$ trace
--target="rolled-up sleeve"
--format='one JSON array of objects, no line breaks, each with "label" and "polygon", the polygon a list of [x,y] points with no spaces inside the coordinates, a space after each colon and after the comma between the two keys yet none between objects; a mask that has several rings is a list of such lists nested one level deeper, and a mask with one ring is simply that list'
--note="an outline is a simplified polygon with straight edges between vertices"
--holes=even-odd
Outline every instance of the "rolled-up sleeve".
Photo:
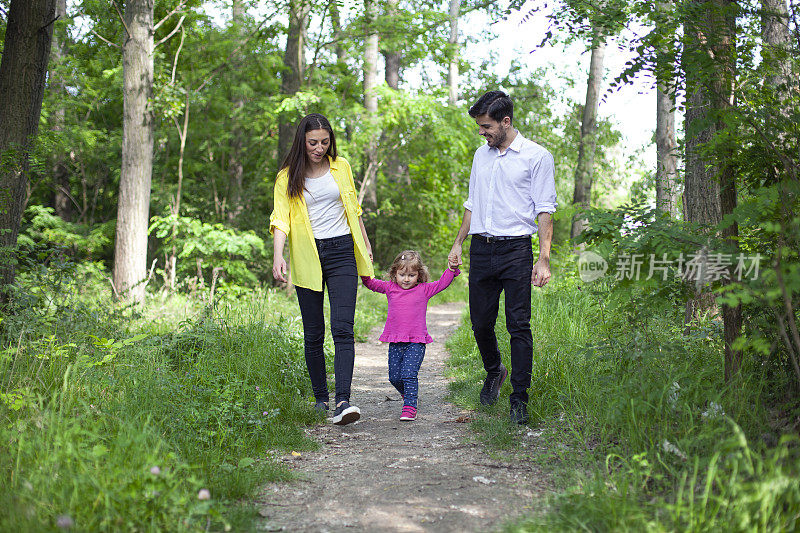
[{"label": "rolled-up sleeve", "polygon": [[274,206],[272,214],[270,216],[270,225],[269,230],[270,234],[274,234],[275,227],[288,235],[290,231],[290,208],[288,196],[286,188],[286,181],[279,178],[276,181],[274,189]]},{"label": "rolled-up sleeve", "polygon": [[546,151],[542,156],[536,160],[532,161],[531,168],[531,198],[533,203],[534,213],[534,221],[541,212],[553,213],[556,211],[557,205],[555,182],[554,176],[555,172],[553,155]]},{"label": "rolled-up sleeve", "polygon": [[364,213],[361,205],[358,201],[358,197],[356,191],[354,180],[351,167],[347,161],[342,159],[342,164],[345,166],[349,184],[351,188],[352,194],[351,200],[354,204],[355,210],[355,214],[360,217]]}]

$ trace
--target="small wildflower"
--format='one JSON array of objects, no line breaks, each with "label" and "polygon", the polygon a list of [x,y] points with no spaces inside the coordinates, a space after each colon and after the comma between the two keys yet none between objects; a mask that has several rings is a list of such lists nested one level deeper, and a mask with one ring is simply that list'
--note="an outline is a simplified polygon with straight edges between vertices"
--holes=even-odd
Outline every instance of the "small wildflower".
[{"label": "small wildflower", "polygon": [[264,415],[262,416],[267,416],[269,414],[268,411],[264,411],[262,414]]},{"label": "small wildflower", "polygon": [[704,418],[716,418],[721,416],[725,416],[725,413],[721,405],[717,403],[712,401],[713,402],[709,402],[708,408],[700,414]]},{"label": "small wildflower", "polygon": [[198,499],[201,500],[205,501],[206,500],[210,500],[211,497],[210,492],[208,489],[201,489],[198,493]]},{"label": "small wildflower", "polygon": [[670,406],[674,408],[678,400],[680,395],[680,391],[681,387],[677,381],[674,381],[669,390],[669,396],[668,400],[670,404]]},{"label": "small wildflower", "polygon": [[56,524],[59,529],[71,529],[74,524],[72,518],[68,515],[58,515]]},{"label": "small wildflower", "polygon": [[155,476],[156,476],[160,475],[161,471],[159,467],[157,466],[153,466],[152,468],[151,466],[150,473]]},{"label": "small wildflower", "polygon": [[671,453],[675,455],[684,461],[688,459],[687,455],[677,447],[677,446],[665,439],[662,443],[662,449],[666,452]]},{"label": "small wildflower", "polygon": [[256,391],[259,391],[260,389],[259,385],[258,387],[257,385],[255,388]]}]

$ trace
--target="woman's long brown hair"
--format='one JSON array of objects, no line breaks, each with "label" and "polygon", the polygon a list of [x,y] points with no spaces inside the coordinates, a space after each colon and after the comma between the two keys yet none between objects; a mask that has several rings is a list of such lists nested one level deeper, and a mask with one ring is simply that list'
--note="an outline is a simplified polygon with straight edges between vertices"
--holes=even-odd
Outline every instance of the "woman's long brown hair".
[{"label": "woman's long brown hair", "polygon": [[326,154],[334,161],[337,157],[337,152],[335,136],[329,121],[323,114],[313,113],[302,118],[298,124],[292,145],[282,164],[281,169],[288,168],[288,182],[287,191],[289,198],[299,198],[303,193],[305,180],[309,163],[305,145],[305,136],[307,132],[322,129],[329,133],[330,141]]}]

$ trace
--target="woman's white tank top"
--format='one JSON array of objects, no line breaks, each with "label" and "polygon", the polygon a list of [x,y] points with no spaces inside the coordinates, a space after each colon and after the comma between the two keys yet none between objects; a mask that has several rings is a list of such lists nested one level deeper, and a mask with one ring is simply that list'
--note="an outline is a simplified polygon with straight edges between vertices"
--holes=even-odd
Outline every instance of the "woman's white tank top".
[{"label": "woman's white tank top", "polygon": [[303,192],[307,207],[314,238],[321,239],[336,237],[352,233],[347,223],[345,211],[340,195],[339,189],[330,171],[318,178],[306,178]]}]

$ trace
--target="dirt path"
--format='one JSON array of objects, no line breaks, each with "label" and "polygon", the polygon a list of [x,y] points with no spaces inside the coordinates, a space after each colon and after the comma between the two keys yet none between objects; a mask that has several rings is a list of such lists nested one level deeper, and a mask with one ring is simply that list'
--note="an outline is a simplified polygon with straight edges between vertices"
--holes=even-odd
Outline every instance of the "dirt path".
[{"label": "dirt path", "polygon": [[462,423],[471,414],[443,400],[448,390],[443,366],[447,356],[444,342],[460,323],[463,305],[447,303],[428,310],[429,331],[436,341],[428,346],[420,374],[419,418],[413,422],[400,422],[401,399],[387,379],[387,346],[376,341],[381,329],[373,330],[367,343],[357,344],[352,403],[361,409],[362,417],[357,423],[343,427],[327,424],[314,427],[308,431],[323,444],[319,451],[284,458],[302,479],[291,483],[267,485],[262,494],[262,530],[302,532],[452,532],[482,532],[496,530],[507,520],[530,510],[533,500],[548,488],[548,483],[528,461],[501,462],[490,457],[480,445],[471,441],[468,424]]}]

